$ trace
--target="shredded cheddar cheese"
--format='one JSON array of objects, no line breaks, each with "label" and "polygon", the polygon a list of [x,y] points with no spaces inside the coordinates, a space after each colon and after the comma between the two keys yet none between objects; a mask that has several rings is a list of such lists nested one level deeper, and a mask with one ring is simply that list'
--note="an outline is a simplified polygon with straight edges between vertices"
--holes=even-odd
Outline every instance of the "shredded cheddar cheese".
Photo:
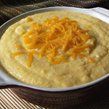
[{"label": "shredded cheddar cheese", "polygon": [[28,53],[28,58],[27,63],[28,67],[30,67],[33,61],[33,53]]},{"label": "shredded cheddar cheese", "polygon": [[[22,36],[22,40],[25,46],[28,50],[28,60],[27,62],[28,66],[31,66],[34,56],[32,55],[36,55],[40,58],[45,57],[49,60],[48,61],[54,64],[59,64],[59,63],[67,61],[70,57],[74,59],[79,58],[77,57],[83,58],[88,55],[86,54],[84,54],[86,50],[90,50],[89,51],[92,49],[92,45],[91,44],[87,44],[87,41],[92,39],[93,38],[89,35],[87,30],[83,30],[82,27],[81,29],[77,21],[69,19],[70,18],[64,18],[60,19],[59,17],[55,17],[48,19],[42,23],[38,23],[31,20],[33,19],[29,18],[27,20],[32,22],[28,31]],[[29,50],[31,50],[38,51],[34,53],[30,53]],[[20,52],[13,54],[16,56],[21,54]]]}]

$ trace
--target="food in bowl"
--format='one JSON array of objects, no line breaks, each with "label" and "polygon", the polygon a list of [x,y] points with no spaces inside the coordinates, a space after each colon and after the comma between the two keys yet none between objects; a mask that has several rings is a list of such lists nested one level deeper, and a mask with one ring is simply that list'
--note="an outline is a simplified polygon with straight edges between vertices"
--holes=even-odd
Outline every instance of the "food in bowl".
[{"label": "food in bowl", "polygon": [[43,87],[56,88],[76,86],[90,82],[105,75],[109,72],[109,34],[109,25],[102,21],[96,18],[83,14],[77,12],[61,10],[62,11],[55,11],[45,12],[29,16],[17,22],[9,27],[3,35],[0,42],[0,62],[11,75],[20,81],[29,84]]}]

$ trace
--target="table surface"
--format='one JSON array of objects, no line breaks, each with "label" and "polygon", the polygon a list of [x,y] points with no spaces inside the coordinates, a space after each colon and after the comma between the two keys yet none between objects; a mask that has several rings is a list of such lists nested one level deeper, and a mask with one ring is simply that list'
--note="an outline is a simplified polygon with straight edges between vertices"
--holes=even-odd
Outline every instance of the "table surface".
[{"label": "table surface", "polygon": [[[47,0],[49,1],[43,0],[19,0],[19,4],[17,1],[18,0],[11,1],[13,0],[0,0],[0,25],[14,16],[18,15],[19,14],[33,9],[46,7],[51,6],[68,6],[85,7],[89,8],[92,7],[99,6],[104,7],[108,9],[109,9],[109,1],[107,0],[107,2],[103,2],[103,0],[78,0],[78,3],[77,0]],[[43,109],[43,108],[36,105],[30,103],[18,97],[17,95],[12,92],[10,88],[6,89],[1,89],[0,92],[0,109]],[[93,103],[89,103],[88,105],[79,106],[76,108],[74,109],[109,109],[109,93],[107,93],[103,98],[96,102],[92,104]]]}]

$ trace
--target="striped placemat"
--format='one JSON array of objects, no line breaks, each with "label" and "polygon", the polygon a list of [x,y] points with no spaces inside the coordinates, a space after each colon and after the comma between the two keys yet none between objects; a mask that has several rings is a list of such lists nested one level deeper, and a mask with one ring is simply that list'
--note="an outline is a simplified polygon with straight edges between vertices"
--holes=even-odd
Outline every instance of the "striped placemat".
[{"label": "striped placemat", "polygon": [[20,98],[15,94],[10,90],[12,89],[7,88],[9,89],[4,89],[0,90],[0,109],[45,109],[41,107],[40,107],[36,105],[34,105]]},{"label": "striped placemat", "polygon": [[[4,89],[0,90],[0,109],[45,109],[45,108],[32,104],[20,98],[15,94],[14,94],[10,88],[6,89]],[[70,108],[71,109],[109,109],[109,95],[108,91],[109,93],[109,87],[107,90],[102,93],[102,97],[100,97],[97,101],[88,103],[75,106]]]},{"label": "striped placemat", "polygon": [[[40,8],[51,6],[69,6],[84,7],[91,8],[89,7],[102,6],[108,8],[109,8],[109,0],[0,0],[0,25],[2,24],[11,18],[26,11],[35,9]],[[38,106],[30,103],[20,98],[15,94],[9,88],[7,89],[1,89],[0,92],[0,109],[45,109],[43,108]],[[109,94],[108,93],[103,99],[98,102],[97,102],[94,104],[89,104],[85,106],[81,106],[77,108],[73,108],[76,109],[109,109]]]}]

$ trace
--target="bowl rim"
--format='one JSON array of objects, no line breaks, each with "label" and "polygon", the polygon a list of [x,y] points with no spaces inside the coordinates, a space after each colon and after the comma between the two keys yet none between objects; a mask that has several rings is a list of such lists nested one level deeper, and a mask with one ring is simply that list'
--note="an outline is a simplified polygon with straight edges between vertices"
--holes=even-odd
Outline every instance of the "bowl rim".
[{"label": "bowl rim", "polygon": [[[50,11],[59,10],[72,10],[72,11],[81,13],[90,15],[97,18],[97,15],[95,17],[95,13],[97,14],[98,13],[96,12],[93,10],[101,7],[87,9],[83,8],[68,7],[66,6],[54,6],[56,7],[51,7],[36,9],[29,11],[26,12],[19,15],[15,17],[14,17],[6,22],[2,25],[1,24],[0,29],[1,31],[0,36],[2,36],[6,29],[11,25],[17,21],[18,21],[23,18],[28,17],[26,16],[32,15],[36,13],[46,12]],[[56,92],[71,91],[72,89],[72,91],[81,89],[92,86],[99,83],[100,82],[108,78],[109,78],[109,74],[107,74],[93,81],[80,85],[70,87],[64,88],[50,88],[35,86],[26,84],[16,80],[15,78],[11,78],[10,84],[12,80],[14,82],[13,85],[21,86],[26,87],[32,89],[41,90],[41,91]],[[102,18],[103,17],[104,17],[108,19],[109,17],[99,13],[98,14],[100,14]],[[9,78],[6,73],[5,74],[3,71],[2,74],[4,73],[4,77],[5,75],[7,79],[8,78]],[[102,9],[104,9],[103,7]]]}]

